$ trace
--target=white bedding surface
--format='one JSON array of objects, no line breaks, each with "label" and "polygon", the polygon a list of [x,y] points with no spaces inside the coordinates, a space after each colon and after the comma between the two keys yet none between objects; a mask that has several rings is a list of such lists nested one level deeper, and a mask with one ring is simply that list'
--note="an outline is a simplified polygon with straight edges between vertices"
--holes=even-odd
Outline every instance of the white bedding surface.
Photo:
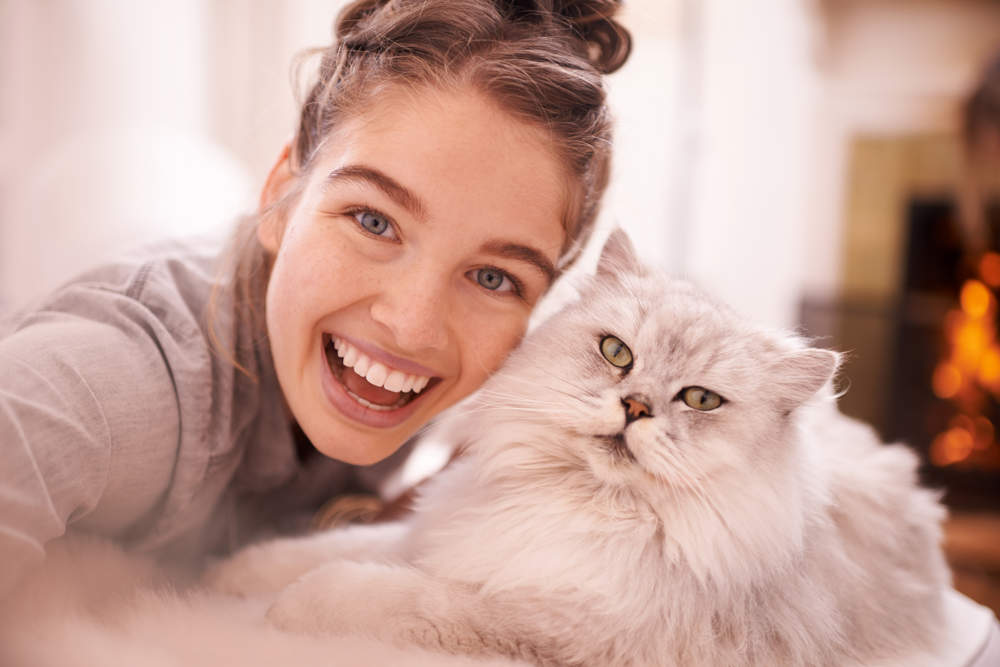
[{"label": "white bedding surface", "polygon": [[[402,648],[365,638],[315,638],[281,632],[268,624],[264,615],[270,599],[242,599],[204,591],[174,588],[174,580],[148,559],[129,555],[105,542],[74,539],[52,546],[48,561],[0,604],[0,665],[43,667],[171,667],[264,666],[292,664],[298,667],[391,665],[395,667],[507,667],[526,664],[509,660],[446,655],[413,648]],[[946,592],[947,632],[934,654],[913,655],[864,667],[1000,667],[1000,627],[992,611],[953,591]]]},{"label": "white bedding surface", "polygon": [[314,638],[281,632],[267,624],[264,614],[270,601],[265,599],[243,599],[197,590],[173,590],[168,576],[148,560],[127,555],[107,544],[92,544],[68,554],[56,544],[46,564],[27,578],[0,606],[0,665],[42,667],[217,667],[228,664],[243,667],[286,665],[309,666],[504,667],[524,664],[506,660],[452,656],[411,648],[401,648],[365,638]]}]

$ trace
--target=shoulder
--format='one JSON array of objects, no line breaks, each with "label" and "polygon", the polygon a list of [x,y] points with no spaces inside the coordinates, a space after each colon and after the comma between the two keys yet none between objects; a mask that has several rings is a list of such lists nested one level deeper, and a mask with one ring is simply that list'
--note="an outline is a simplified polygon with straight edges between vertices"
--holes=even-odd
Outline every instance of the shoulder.
[{"label": "shoulder", "polygon": [[218,380],[228,384],[215,367],[225,368],[213,351],[205,327],[205,312],[216,284],[221,246],[187,241],[164,243],[86,272],[8,319],[0,329],[0,366],[9,377],[4,382],[23,396],[43,391],[52,395],[65,395],[67,404],[73,405],[73,395],[94,400],[102,410],[134,410],[135,399],[155,400],[165,418],[171,404],[208,404]]},{"label": "shoulder", "polygon": [[102,318],[111,310],[134,308],[133,315],[144,314],[162,321],[167,325],[182,321],[197,320],[211,296],[213,287],[220,278],[218,274],[222,248],[217,244],[193,239],[181,241],[167,241],[143,248],[119,259],[96,267],[76,277],[46,297],[34,303],[13,319],[14,328],[21,328],[48,314],[65,313],[80,317]]},{"label": "shoulder", "polygon": [[199,356],[203,364],[208,351],[208,338],[205,331],[205,314],[218,280],[220,246],[200,241],[174,241],[148,247],[118,261],[102,265],[78,276],[50,294],[8,317],[0,326],[0,340],[19,339],[36,351],[43,346],[50,355],[70,354],[85,348],[88,354],[120,356],[138,348],[146,355],[150,343],[166,356],[168,352]]}]

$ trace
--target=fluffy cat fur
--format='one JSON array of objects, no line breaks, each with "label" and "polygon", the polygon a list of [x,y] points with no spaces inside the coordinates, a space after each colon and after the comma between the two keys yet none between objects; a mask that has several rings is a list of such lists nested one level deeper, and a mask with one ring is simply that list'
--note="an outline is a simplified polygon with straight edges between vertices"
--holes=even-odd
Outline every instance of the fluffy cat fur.
[{"label": "fluffy cat fur", "polygon": [[[837,413],[832,387],[837,354],[807,347],[799,338],[756,328],[686,283],[668,279],[639,264],[624,233],[615,232],[604,248],[596,275],[577,302],[550,318],[531,334],[483,389],[442,422],[440,434],[464,446],[466,455],[430,481],[411,519],[395,526],[355,527],[297,540],[283,540],[249,548],[214,570],[208,580],[218,589],[243,593],[281,591],[267,615],[278,627],[309,634],[357,634],[465,654],[499,654],[548,665],[686,665],[690,666],[920,664],[915,656],[936,642],[949,575],[939,547],[943,510],[934,494],[916,486],[916,457],[903,446],[881,444],[872,430]],[[600,342],[612,334],[631,349],[632,366],[619,369],[602,355]],[[706,387],[725,399],[717,408],[702,412],[683,402],[686,387]]]}]

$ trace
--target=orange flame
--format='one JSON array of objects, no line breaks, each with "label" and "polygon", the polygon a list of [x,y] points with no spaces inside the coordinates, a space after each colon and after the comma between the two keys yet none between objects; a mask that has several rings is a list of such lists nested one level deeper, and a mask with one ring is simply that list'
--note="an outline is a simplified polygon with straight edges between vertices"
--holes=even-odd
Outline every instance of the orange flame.
[{"label": "orange flame", "polygon": [[992,302],[992,295],[989,289],[981,282],[977,280],[967,280],[963,285],[960,292],[960,303],[963,311],[973,318],[981,318],[985,316],[991,308]]},{"label": "orange flame", "polygon": [[995,429],[991,421],[984,417],[980,416],[975,418],[974,423],[975,445],[975,450],[986,450],[992,445],[995,435]]},{"label": "orange flame", "polygon": [[952,427],[936,437],[932,444],[930,453],[932,462],[937,465],[942,466],[950,465],[965,460],[972,453],[975,442],[973,435],[966,429],[959,427]]},{"label": "orange flame", "polygon": [[931,444],[930,457],[934,465],[943,466],[955,464],[995,449],[995,427],[986,417],[977,414],[988,394],[1000,402],[1000,346],[996,326],[997,301],[990,287],[1000,288],[1000,253],[992,252],[984,254],[978,264],[981,280],[967,280],[961,287],[958,307],[951,309],[945,316],[944,329],[949,348],[947,356],[935,366],[931,381],[932,391],[938,398],[955,402],[961,413],[955,416],[944,431],[935,437]]},{"label": "orange flame", "polygon": [[979,271],[981,276],[986,284],[992,287],[1000,287],[1000,253],[992,252],[987,252],[981,259],[979,265]]},{"label": "orange flame", "polygon": [[962,374],[954,364],[947,362],[938,363],[932,378],[932,390],[937,397],[944,399],[949,399],[955,397],[958,393],[962,385]]}]

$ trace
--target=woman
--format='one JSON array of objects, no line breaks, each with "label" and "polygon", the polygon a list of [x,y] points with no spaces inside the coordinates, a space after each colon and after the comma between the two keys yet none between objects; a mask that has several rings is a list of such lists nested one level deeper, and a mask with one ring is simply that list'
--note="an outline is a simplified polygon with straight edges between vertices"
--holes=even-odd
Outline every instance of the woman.
[{"label": "woman", "polygon": [[360,0],[345,7],[335,25],[335,43],[323,52],[318,79],[304,102],[297,131],[266,180],[257,215],[243,222],[227,255],[236,260],[220,273],[216,252],[180,243],[84,275],[7,324],[0,339],[0,596],[44,556],[44,545],[70,528],[110,536],[133,548],[187,558],[233,549],[259,531],[292,530],[331,493],[366,481],[355,467],[385,459],[436,414],[478,387],[520,339],[532,307],[589,236],[608,175],[610,130],[601,78],[626,60],[630,37],[612,18],[620,2],[609,0],[514,2],[483,0]]}]

